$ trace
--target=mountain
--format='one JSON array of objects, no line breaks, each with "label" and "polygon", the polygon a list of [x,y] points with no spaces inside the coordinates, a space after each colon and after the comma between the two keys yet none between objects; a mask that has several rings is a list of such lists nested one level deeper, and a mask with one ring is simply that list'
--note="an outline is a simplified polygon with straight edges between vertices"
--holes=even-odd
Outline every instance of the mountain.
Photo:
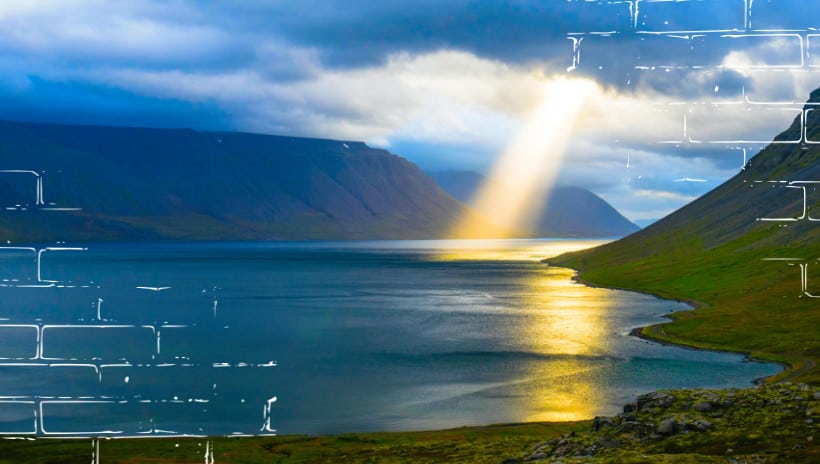
[{"label": "mountain", "polygon": [[[624,236],[639,230],[638,226],[628,220],[604,200],[588,190],[579,187],[562,186],[551,189],[536,223],[536,235],[544,237],[601,237]],[[472,200],[485,179],[482,175],[471,171],[440,171],[428,173],[446,192],[468,205]]]},{"label": "mountain", "polygon": [[[596,284],[640,290],[667,297],[694,301],[698,309],[673,315],[673,323],[644,329],[643,333],[651,337],[696,346],[747,352],[760,358],[788,363],[793,368],[788,375],[810,382],[820,383],[820,373],[816,367],[820,354],[820,339],[816,336],[820,321],[820,287],[820,222],[820,191],[814,182],[820,181],[820,145],[806,142],[796,144],[772,143],[751,159],[742,171],[709,193],[637,233],[601,247],[548,259],[549,263],[579,269],[583,279]],[[805,140],[818,140],[820,136],[820,119],[813,114],[815,105],[820,104],[819,89],[813,92],[805,108]],[[783,132],[774,141],[799,139],[804,130],[802,114]]]},{"label": "mountain", "polygon": [[[29,170],[41,173],[43,205],[39,206],[35,173],[0,172],[0,240],[25,241],[75,240],[151,240],[178,239],[201,240],[434,238],[443,236],[459,217],[475,213],[440,189],[436,183],[411,162],[384,150],[371,148],[361,142],[314,139],[227,132],[200,132],[188,129],[159,129],[0,122],[0,171]],[[45,210],[62,207],[80,207],[79,211]]]},{"label": "mountain", "polygon": [[655,222],[657,222],[658,218],[650,218],[652,219],[647,219],[635,220],[634,223],[641,228],[643,228],[647,227]]}]

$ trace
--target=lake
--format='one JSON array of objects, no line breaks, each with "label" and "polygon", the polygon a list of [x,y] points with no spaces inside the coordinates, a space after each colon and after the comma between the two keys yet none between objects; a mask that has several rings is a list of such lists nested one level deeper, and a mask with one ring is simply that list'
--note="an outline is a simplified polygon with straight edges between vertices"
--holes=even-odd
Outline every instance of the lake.
[{"label": "lake", "polygon": [[685,304],[631,292],[588,287],[571,281],[574,272],[539,263],[543,258],[605,242],[577,240],[444,240],[286,243],[88,244],[85,250],[53,249],[40,252],[6,249],[0,255],[0,397],[0,433],[51,435],[277,434],[434,429],[504,422],[576,420],[612,414],[640,393],[663,388],[717,388],[750,386],[753,380],[780,372],[778,365],[745,361],[743,356],[658,345],[628,335],[631,328],[661,322],[664,314],[688,308]]}]

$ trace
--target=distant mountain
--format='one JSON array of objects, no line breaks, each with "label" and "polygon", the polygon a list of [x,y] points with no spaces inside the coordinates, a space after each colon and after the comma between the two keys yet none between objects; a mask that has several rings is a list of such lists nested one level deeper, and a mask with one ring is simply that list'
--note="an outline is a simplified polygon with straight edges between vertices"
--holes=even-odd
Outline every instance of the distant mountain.
[{"label": "distant mountain", "polygon": [[[0,240],[25,241],[68,240],[143,240],[188,239],[193,240],[441,238],[459,217],[475,213],[439,188],[433,180],[412,163],[396,155],[355,142],[224,132],[202,132],[186,129],[156,129],[0,122],[0,171],[30,170],[42,175],[42,206],[34,172],[0,172]],[[80,206],[80,211],[45,211],[45,209]]]},{"label": "distant mountain", "polygon": [[[638,226],[628,220],[604,200],[588,190],[579,187],[563,186],[551,190],[536,223],[536,235],[544,237],[600,237],[623,236],[639,230]],[[448,193],[468,205],[472,200],[485,179],[481,174],[470,171],[440,171],[428,173]]]}]

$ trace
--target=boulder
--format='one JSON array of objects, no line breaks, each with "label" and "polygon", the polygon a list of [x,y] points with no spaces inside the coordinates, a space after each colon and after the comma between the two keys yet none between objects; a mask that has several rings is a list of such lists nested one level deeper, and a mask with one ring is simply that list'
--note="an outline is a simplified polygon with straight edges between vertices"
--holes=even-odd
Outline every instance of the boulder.
[{"label": "boulder", "polygon": [[703,401],[705,402],[700,402],[696,403],[693,407],[694,410],[700,412],[707,412],[712,410],[712,403],[708,402]]},{"label": "boulder", "polygon": [[661,421],[658,427],[658,431],[661,435],[670,436],[675,434],[678,430],[678,426],[677,422],[673,419],[666,419]]}]

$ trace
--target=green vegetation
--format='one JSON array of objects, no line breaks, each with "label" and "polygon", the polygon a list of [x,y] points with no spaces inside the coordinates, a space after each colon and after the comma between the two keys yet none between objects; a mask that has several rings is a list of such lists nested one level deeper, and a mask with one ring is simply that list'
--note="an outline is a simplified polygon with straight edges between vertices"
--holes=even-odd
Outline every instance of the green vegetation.
[{"label": "green vegetation", "polygon": [[[684,300],[694,304],[697,309],[669,315],[673,322],[644,328],[642,334],[653,339],[702,348],[744,352],[758,359],[785,363],[791,368],[773,380],[791,379],[815,384],[820,383],[820,371],[815,367],[820,354],[820,340],[817,336],[820,319],[820,301],[801,295],[800,268],[780,261],[763,261],[767,257],[792,255],[749,245],[750,237],[707,249],[698,244],[682,245],[674,255],[659,253],[639,261],[621,261],[609,250],[603,249],[591,254],[560,257],[552,262],[582,270],[582,279],[593,284],[643,291],[667,298]],[[794,255],[820,256],[820,248],[807,247]]]},{"label": "green vegetation", "polygon": [[[319,437],[301,436],[239,438],[211,438],[215,463],[378,463],[497,463],[509,457],[530,452],[534,443],[589,429],[590,422],[573,423],[535,423],[462,428],[431,432],[363,433]],[[202,463],[209,438],[137,439],[100,440],[100,455],[102,463]],[[89,463],[92,455],[92,444],[90,440],[37,439],[0,441],[0,464],[37,463]]]}]

